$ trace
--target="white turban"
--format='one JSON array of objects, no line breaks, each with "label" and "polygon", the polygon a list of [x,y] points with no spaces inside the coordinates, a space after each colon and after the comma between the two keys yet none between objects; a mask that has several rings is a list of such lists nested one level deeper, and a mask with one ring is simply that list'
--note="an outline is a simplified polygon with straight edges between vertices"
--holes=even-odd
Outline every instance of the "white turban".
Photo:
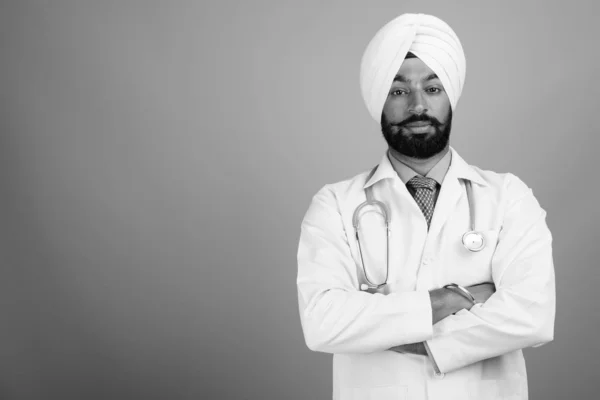
[{"label": "white turban", "polygon": [[388,23],[379,30],[366,49],[361,62],[360,80],[362,95],[369,112],[376,121],[380,122],[384,105],[394,78],[401,66],[408,52],[412,52],[437,74],[449,98],[453,111],[461,94],[465,79],[466,71],[466,61],[461,44],[456,34],[445,22],[433,16],[422,14],[403,14]]}]

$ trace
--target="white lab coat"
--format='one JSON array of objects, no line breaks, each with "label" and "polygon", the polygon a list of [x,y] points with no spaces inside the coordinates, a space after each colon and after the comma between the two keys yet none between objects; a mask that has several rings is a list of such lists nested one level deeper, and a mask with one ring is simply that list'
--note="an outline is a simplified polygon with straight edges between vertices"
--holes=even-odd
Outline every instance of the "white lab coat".
[{"label": "white lab coat", "polygon": [[[499,174],[468,165],[452,148],[452,161],[440,191],[429,231],[422,213],[385,155],[373,176],[366,182],[370,170],[342,182],[325,186],[314,196],[302,223],[298,254],[298,274],[297,281],[300,317],[307,347],[315,351],[333,353],[333,398],[337,400],[419,400],[424,399],[459,400],[528,399],[525,363],[521,349],[553,341],[555,306],[555,285],[550,232],[545,221],[546,214],[527,186],[513,174]],[[375,199],[385,203],[391,212],[390,263],[388,285],[377,293],[359,291],[360,284],[365,282],[352,221],[354,209],[365,200],[365,187],[372,185]],[[432,311],[428,291],[452,283],[467,286],[493,281],[497,290],[488,301],[450,316],[432,326]],[[385,249],[382,228],[364,233],[378,239],[362,245],[366,255],[369,276],[380,279],[385,276]],[[464,182],[471,180],[476,215],[475,228],[483,233],[487,244],[481,252],[473,253],[463,248],[461,240],[463,233],[470,229],[470,215]],[[430,357],[388,351],[392,346],[425,341],[440,373],[436,373]]]}]

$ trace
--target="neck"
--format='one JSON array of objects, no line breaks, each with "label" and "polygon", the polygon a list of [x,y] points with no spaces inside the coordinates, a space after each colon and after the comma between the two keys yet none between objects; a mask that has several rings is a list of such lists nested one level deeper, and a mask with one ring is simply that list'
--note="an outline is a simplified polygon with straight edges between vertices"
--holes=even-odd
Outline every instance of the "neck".
[{"label": "neck", "polygon": [[409,157],[400,153],[393,149],[389,147],[389,152],[394,158],[410,167],[412,169],[419,174],[423,176],[427,175],[432,168],[446,155],[449,150],[449,144],[445,149],[431,157],[426,159],[420,159]]}]

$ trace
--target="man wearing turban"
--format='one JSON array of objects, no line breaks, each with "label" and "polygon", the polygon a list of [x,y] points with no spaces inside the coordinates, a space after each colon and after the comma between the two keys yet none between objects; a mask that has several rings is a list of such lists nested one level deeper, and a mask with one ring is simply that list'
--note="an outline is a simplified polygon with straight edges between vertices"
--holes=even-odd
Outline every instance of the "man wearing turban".
[{"label": "man wearing turban", "polygon": [[537,347],[554,340],[555,292],[551,234],[545,221],[546,214],[528,187],[512,173],[499,174],[467,164],[449,144],[452,119],[465,82],[466,62],[459,38],[447,24],[436,17],[420,14],[403,14],[385,25],[370,42],[361,61],[360,86],[368,111],[381,127],[388,149],[377,166],[350,179],[324,186],[313,198],[302,224],[298,255],[298,296],[301,321],[306,343],[311,350],[333,354],[333,398],[341,400],[376,399],[424,399],[463,400],[528,399],[528,390],[523,348]]}]

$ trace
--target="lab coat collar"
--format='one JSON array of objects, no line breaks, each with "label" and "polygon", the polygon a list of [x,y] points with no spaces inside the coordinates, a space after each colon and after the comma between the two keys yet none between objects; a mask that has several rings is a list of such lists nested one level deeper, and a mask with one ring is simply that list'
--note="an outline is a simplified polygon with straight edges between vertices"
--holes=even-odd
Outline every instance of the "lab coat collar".
[{"label": "lab coat collar", "polygon": [[469,180],[474,183],[484,186],[489,186],[487,182],[483,179],[481,175],[458,154],[455,149],[451,147],[452,155],[452,159],[449,171],[453,171],[453,173],[456,177]]},{"label": "lab coat collar", "polygon": [[364,189],[384,179],[393,179],[398,177],[389,159],[386,151],[383,156],[380,162],[376,167],[375,171],[363,186]]},{"label": "lab coat collar", "polygon": [[[452,152],[452,161],[447,175],[454,176],[457,178],[466,179],[483,186],[488,186],[487,182],[482,178],[480,174],[461,157],[459,155],[454,148],[450,147],[450,151]],[[366,182],[363,187],[364,189],[384,179],[392,179],[397,178],[397,174],[394,169],[387,155],[387,151],[386,151],[377,167],[376,171]]]}]

